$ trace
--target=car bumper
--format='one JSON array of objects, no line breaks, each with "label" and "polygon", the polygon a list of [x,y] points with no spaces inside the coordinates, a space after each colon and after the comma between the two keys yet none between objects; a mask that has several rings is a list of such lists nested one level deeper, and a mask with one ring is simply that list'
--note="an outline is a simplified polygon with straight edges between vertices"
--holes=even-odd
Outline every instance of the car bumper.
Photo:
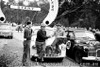
[{"label": "car bumper", "polygon": [[[62,55],[60,52],[59,54],[50,56],[46,56],[45,54],[44,58],[65,58],[66,56],[67,55]],[[32,49],[32,51],[30,51],[30,57],[35,56],[33,57],[38,57],[38,55],[36,49]]]},{"label": "car bumper", "polygon": [[[42,58],[49,59],[62,59],[66,57],[58,56],[45,56]],[[36,55],[32,55],[30,56],[31,58],[34,57],[38,58],[40,56]]]},{"label": "car bumper", "polygon": [[99,61],[100,63],[100,57],[90,56],[86,57],[82,57],[83,60],[92,61]]},{"label": "car bumper", "polygon": [[9,33],[11,34],[0,34],[0,36],[6,37],[11,36],[13,36],[13,34]]}]

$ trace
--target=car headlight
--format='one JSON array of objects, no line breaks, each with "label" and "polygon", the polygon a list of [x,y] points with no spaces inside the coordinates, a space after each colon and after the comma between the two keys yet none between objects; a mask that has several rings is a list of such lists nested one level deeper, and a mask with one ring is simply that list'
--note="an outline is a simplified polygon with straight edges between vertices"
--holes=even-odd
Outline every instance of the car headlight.
[{"label": "car headlight", "polygon": [[84,46],[83,49],[84,47],[84,51],[95,51],[95,48],[92,46]]},{"label": "car headlight", "polygon": [[88,41],[88,42],[85,43],[90,47],[93,47],[94,45],[94,43]]},{"label": "car headlight", "polygon": [[59,48],[62,50],[66,50],[66,45],[65,44],[61,44],[60,46],[59,44]]},{"label": "car headlight", "polygon": [[85,49],[88,49],[88,47],[86,46],[82,47]]}]

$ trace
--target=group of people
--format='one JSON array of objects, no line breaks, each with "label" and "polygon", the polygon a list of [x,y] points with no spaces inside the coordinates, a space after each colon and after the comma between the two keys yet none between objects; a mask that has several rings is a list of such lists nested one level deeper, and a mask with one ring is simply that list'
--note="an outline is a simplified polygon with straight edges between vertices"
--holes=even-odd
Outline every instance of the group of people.
[{"label": "group of people", "polygon": [[[42,23],[41,24],[40,28],[37,33],[36,44],[35,42],[36,46],[38,57],[41,61],[44,61],[45,49],[46,48],[45,41],[49,38],[53,37],[54,36],[56,37],[65,35],[65,30],[61,28],[61,25],[59,24],[56,25],[56,29],[54,33],[55,34],[50,36],[46,36],[47,33],[46,32],[45,27],[46,29],[46,24]],[[30,48],[31,38],[33,34],[31,33],[35,32],[31,29],[32,25],[32,22],[28,21],[30,22],[27,22],[26,27],[24,29],[24,40],[23,44],[24,48],[23,53],[24,51],[23,57],[23,61],[22,59],[23,65],[27,65],[27,64],[30,60]],[[55,42],[52,44],[59,42],[60,42],[60,38],[56,38]],[[59,53],[59,48],[58,44],[55,45],[57,49],[56,51]]]},{"label": "group of people", "polygon": [[[47,39],[54,36],[62,36],[64,32],[61,28],[61,25],[59,24],[55,25],[57,26],[57,30],[55,31],[54,35],[48,36],[45,35],[47,34],[45,28],[46,28],[46,24],[42,23],[41,24],[40,28],[41,26],[40,31],[39,29],[37,33],[36,44],[35,42],[36,46],[38,57],[41,61],[44,61],[44,57],[43,59],[45,52],[45,43],[46,39]],[[23,61],[22,59],[23,65],[25,65],[29,62],[30,56],[30,46],[32,34],[34,31],[30,28],[32,27],[32,23],[30,21],[28,22],[27,23],[27,24],[24,30],[24,43],[23,41],[24,48],[23,53],[24,51],[23,57]]]}]

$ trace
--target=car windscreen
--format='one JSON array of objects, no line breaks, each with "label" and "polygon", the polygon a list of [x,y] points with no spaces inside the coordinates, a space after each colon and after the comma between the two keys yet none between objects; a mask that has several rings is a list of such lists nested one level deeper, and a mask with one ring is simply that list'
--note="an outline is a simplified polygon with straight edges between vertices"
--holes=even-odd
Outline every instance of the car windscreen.
[{"label": "car windscreen", "polygon": [[91,40],[95,40],[95,37],[93,33],[91,32],[87,32],[83,31],[85,32],[75,32],[75,36],[77,39],[81,38],[79,39]]}]

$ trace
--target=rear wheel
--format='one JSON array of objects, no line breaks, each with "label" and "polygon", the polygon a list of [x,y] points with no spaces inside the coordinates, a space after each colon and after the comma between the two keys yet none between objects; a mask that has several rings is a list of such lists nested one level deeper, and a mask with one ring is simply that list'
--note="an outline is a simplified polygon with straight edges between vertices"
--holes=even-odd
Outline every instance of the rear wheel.
[{"label": "rear wheel", "polygon": [[80,64],[81,62],[82,64],[82,56],[81,52],[77,50],[75,53],[75,61]]}]

